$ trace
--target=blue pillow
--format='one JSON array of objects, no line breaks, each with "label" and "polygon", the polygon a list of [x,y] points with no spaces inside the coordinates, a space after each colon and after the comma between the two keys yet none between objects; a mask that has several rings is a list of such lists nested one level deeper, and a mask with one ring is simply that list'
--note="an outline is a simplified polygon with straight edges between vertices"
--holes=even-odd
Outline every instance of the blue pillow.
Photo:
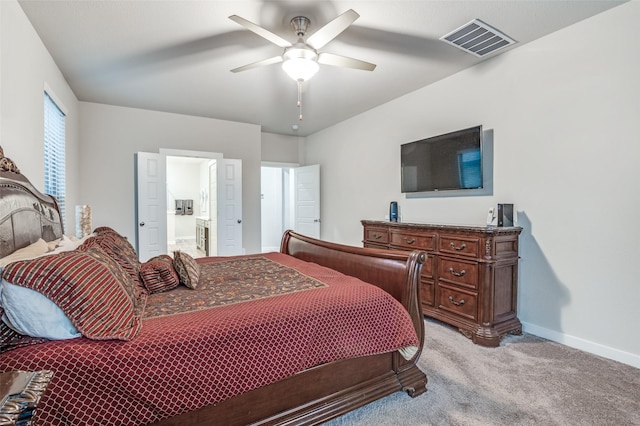
[{"label": "blue pillow", "polygon": [[[55,340],[62,340],[80,337],[81,335],[69,319],[58,306],[42,294],[27,288],[12,284],[3,279],[0,282],[0,306],[5,310],[1,320],[16,332],[33,337],[40,337]],[[0,267],[0,277],[2,272]]]}]

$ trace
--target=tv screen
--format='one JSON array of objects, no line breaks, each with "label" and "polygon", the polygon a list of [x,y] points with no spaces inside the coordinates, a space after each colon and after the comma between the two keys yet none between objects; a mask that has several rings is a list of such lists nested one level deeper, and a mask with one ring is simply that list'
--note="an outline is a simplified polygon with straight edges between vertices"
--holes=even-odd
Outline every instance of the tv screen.
[{"label": "tv screen", "polygon": [[483,188],[482,157],[482,125],[401,145],[401,189],[403,193],[469,189]]}]

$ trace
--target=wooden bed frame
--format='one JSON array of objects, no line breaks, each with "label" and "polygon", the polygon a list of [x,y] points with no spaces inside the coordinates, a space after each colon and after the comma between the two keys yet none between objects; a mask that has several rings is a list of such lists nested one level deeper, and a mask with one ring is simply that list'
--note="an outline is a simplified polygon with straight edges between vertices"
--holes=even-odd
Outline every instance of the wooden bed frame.
[{"label": "wooden bed frame", "polygon": [[[347,246],[313,239],[287,230],[282,239],[281,252],[303,260],[323,265],[380,287],[397,299],[408,310],[420,341],[420,348],[411,360],[406,360],[397,352],[337,361],[312,368],[272,384],[201,409],[155,423],[159,425],[210,425],[212,421],[223,425],[319,424],[346,413],[373,401],[403,389],[413,398],[426,391],[427,376],[416,366],[424,340],[424,327],[419,295],[420,274],[426,255],[423,251],[405,252],[381,250]],[[58,206],[54,198],[41,194],[18,170],[11,162],[6,166],[0,147],[0,258],[41,238],[50,241],[60,237],[63,231]]]}]

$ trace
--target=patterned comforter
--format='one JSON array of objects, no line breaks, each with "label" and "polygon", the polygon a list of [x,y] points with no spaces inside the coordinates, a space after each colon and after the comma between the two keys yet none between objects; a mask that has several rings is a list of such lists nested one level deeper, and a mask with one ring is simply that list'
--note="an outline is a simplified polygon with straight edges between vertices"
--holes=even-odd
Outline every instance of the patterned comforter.
[{"label": "patterned comforter", "polygon": [[148,299],[141,333],[131,341],[99,341],[80,338],[64,341],[50,341],[9,351],[0,356],[0,371],[19,370],[52,370],[54,377],[36,412],[37,424],[56,425],[134,425],[145,424],[213,404],[282,379],[309,368],[337,360],[387,352],[418,345],[418,340],[409,315],[397,301],[378,288],[332,270],[279,253],[271,253],[239,258],[200,258],[201,276],[197,291],[181,287],[165,293],[153,294]]}]

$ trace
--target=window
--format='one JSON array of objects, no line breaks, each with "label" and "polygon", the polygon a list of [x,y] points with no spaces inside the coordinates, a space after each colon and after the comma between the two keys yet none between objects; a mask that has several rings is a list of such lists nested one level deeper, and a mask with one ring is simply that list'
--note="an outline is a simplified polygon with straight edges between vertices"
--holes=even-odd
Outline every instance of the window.
[{"label": "window", "polygon": [[44,92],[44,99],[44,192],[56,197],[61,212],[63,225],[65,225],[65,189],[66,185],[65,180],[65,115],[47,92]]}]

